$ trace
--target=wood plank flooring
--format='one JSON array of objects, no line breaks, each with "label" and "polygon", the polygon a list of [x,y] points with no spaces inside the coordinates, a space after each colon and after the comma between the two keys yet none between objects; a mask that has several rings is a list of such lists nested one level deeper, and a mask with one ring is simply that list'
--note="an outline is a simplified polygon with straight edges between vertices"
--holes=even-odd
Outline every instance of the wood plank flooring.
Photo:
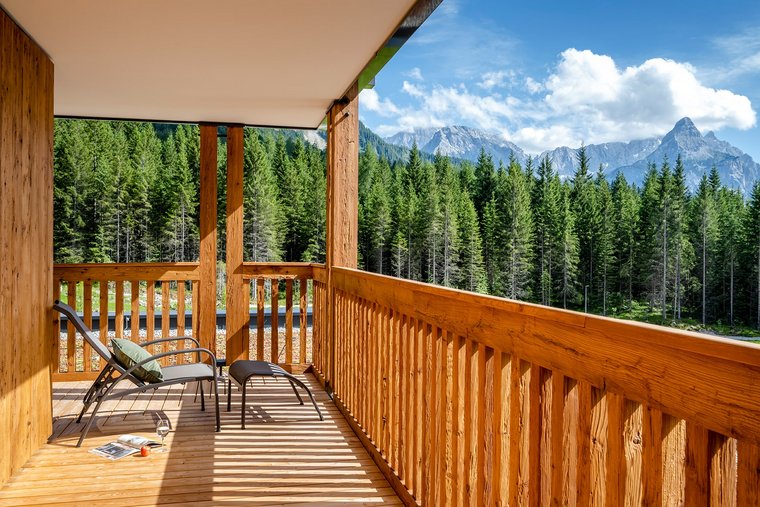
[{"label": "wood plank flooring", "polygon": [[[304,395],[305,405],[300,406],[287,382],[257,378],[248,392],[246,430],[240,430],[240,392],[233,387],[232,412],[226,412],[226,394],[220,388],[220,406],[222,413],[222,433],[215,433],[213,405],[207,394],[206,412],[201,412],[195,384],[166,388],[113,402],[101,412],[82,448],[75,447],[81,425],[73,422],[81,406],[81,399],[90,383],[84,382],[55,383],[53,391],[53,435],[51,442],[35,453],[24,467],[12,477],[0,491],[0,506],[21,505],[120,505],[326,505],[349,503],[364,505],[399,505],[399,500],[334,405],[310,373],[300,377],[312,390],[325,417],[322,423]],[[154,437],[157,416],[168,418],[172,424],[172,431],[165,441],[171,451],[163,454],[153,453],[147,458],[132,456],[113,462],[89,453],[89,449],[115,439],[119,434],[130,433]]]}]

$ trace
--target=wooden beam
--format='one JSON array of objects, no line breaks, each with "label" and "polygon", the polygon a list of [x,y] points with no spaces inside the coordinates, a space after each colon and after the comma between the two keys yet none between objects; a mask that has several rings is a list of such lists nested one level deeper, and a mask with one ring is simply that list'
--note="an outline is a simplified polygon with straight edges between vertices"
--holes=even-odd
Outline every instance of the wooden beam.
[{"label": "wooden beam", "polygon": [[348,91],[345,97],[334,104],[328,112],[327,131],[327,209],[326,266],[328,274],[327,339],[325,344],[327,349],[327,364],[325,370],[328,382],[334,385],[334,353],[335,349],[334,332],[335,320],[334,305],[335,293],[332,284],[332,271],[335,266],[357,268],[358,230],[358,156],[359,150],[358,127],[358,86],[355,82]]},{"label": "wooden beam", "polygon": [[243,346],[243,330],[249,323],[249,317],[248,308],[244,306],[245,281],[242,273],[243,257],[243,129],[239,126],[230,126],[227,130],[227,190],[226,253],[226,355],[228,364],[239,359],[247,359],[247,354]]},{"label": "wooden beam", "polygon": [[207,348],[216,353],[216,281],[217,233],[217,125],[200,125],[200,228],[199,305],[198,313],[199,339],[202,347]]}]

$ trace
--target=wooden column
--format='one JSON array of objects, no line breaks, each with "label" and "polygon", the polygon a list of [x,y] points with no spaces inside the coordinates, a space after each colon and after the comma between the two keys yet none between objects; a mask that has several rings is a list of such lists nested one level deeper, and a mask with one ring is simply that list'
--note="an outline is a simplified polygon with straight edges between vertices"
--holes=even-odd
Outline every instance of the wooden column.
[{"label": "wooden column", "polygon": [[0,328],[0,453],[0,486],[29,459],[33,452],[44,444],[52,431],[51,369],[56,363],[52,305],[53,299],[53,64],[41,48],[32,40],[0,8],[0,306],[3,310],[4,323]]},{"label": "wooden column", "polygon": [[239,126],[230,126],[227,130],[227,193],[226,246],[226,351],[227,365],[236,360],[249,358],[243,342],[244,329],[248,324],[249,311],[243,297],[246,285],[241,272],[243,263],[243,128]]},{"label": "wooden column", "polygon": [[327,306],[328,315],[327,352],[328,363],[325,369],[329,382],[334,386],[334,366],[335,358],[334,335],[335,314],[333,310],[335,298],[333,283],[333,267],[337,266],[357,268],[358,232],[358,161],[359,149],[358,88],[355,82],[344,98],[336,102],[328,112],[327,127],[327,212],[326,263],[328,278],[329,302]]},{"label": "wooden column", "polygon": [[193,308],[193,312],[198,312],[199,340],[202,347],[207,348],[216,354],[216,287],[217,227],[217,125],[200,125],[200,225],[200,264],[199,271],[200,275],[198,309]]}]

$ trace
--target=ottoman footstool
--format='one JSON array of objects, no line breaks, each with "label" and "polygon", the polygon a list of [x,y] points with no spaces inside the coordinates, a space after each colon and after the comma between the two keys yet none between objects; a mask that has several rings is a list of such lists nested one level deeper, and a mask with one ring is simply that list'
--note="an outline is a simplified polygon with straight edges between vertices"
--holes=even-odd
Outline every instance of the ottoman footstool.
[{"label": "ottoman footstool", "polygon": [[290,384],[300,404],[305,405],[295,386],[297,385],[303,389],[308,395],[313,405],[319,416],[320,420],[324,420],[322,415],[311,392],[303,382],[277,365],[266,361],[239,360],[232,363],[228,371],[227,398],[227,411],[231,411],[231,384],[233,380],[241,387],[242,391],[241,416],[241,429],[245,429],[246,393],[246,386],[251,377],[257,376],[274,378],[281,377],[285,378]]}]

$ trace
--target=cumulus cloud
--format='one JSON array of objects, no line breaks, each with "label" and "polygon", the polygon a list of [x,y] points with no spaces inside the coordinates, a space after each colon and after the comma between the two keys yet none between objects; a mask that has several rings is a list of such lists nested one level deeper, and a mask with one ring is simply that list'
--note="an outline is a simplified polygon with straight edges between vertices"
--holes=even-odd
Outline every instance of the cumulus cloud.
[{"label": "cumulus cloud", "polygon": [[392,117],[400,114],[400,110],[390,99],[386,98],[381,100],[377,92],[373,89],[363,89],[359,96],[360,107],[365,108],[366,110],[374,112],[383,117]]},{"label": "cumulus cloud", "polygon": [[413,104],[399,109],[392,115],[397,123],[382,125],[382,131],[387,133],[421,127],[463,124],[499,132],[529,151],[537,152],[563,145],[576,146],[582,141],[589,143],[619,141],[663,135],[682,117],[689,116],[702,130],[719,130],[726,127],[748,129],[756,125],[756,114],[748,98],[725,89],[707,87],[698,80],[695,68],[689,64],[661,58],[649,59],[639,65],[620,68],[610,56],[570,48],[561,53],[559,60],[546,79],[539,81],[529,77],[524,80],[521,91],[505,96],[490,91],[508,77],[508,73],[500,71],[485,73],[477,84],[484,92],[475,94],[464,85],[427,87],[404,81],[402,89],[412,100]]},{"label": "cumulus cloud", "polygon": [[501,87],[505,86],[507,78],[512,77],[513,73],[509,73],[506,71],[496,71],[492,72],[483,73],[481,81],[478,84],[478,86],[484,89],[489,90],[495,87]]},{"label": "cumulus cloud", "polygon": [[405,73],[406,76],[418,81],[424,81],[424,77],[423,76],[420,68],[416,67],[412,68],[412,69]]}]

